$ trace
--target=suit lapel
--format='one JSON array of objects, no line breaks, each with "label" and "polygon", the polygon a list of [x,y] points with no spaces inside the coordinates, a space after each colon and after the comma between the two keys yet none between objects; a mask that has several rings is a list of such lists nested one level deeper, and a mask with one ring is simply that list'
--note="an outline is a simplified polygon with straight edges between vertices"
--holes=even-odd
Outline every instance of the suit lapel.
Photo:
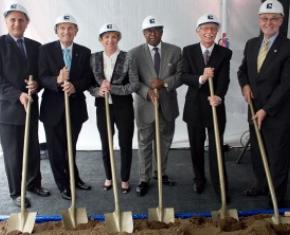
[{"label": "suit lapel", "polygon": [[168,64],[168,61],[167,61],[169,57],[167,47],[167,45],[161,42],[161,63],[160,68],[159,77],[162,77],[163,73],[165,70]]},{"label": "suit lapel", "polygon": [[199,43],[195,45],[193,53],[190,55],[193,57],[193,61],[196,61],[197,65],[196,63],[197,68],[201,68],[202,71],[205,66],[202,52],[202,51]]},{"label": "suit lapel", "polygon": [[270,67],[271,63],[273,63],[273,60],[275,60],[276,55],[279,50],[281,42],[281,37],[278,35],[273,44],[269,50],[266,56],[264,63],[263,63],[259,74],[260,74],[264,73],[267,69],[268,68]]},{"label": "suit lapel", "polygon": [[149,48],[147,44],[144,44],[144,53],[145,57],[144,60],[147,64],[151,74],[155,74],[153,75],[156,76],[157,78],[157,76],[154,66],[152,58],[150,53]]},{"label": "suit lapel", "polygon": [[63,58],[63,55],[60,43],[61,42],[57,41],[55,43],[55,49],[54,53],[53,57],[54,55],[55,64],[60,66],[61,69],[65,66]]},{"label": "suit lapel", "polygon": [[71,65],[70,74],[73,74],[78,64],[79,57],[80,55],[79,56],[79,51],[77,46],[74,42],[72,52],[72,60]]}]

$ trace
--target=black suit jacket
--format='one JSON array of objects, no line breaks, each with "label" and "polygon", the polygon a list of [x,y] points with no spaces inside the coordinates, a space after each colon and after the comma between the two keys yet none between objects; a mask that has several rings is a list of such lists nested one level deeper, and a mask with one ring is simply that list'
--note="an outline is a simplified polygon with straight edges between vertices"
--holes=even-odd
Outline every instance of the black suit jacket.
[{"label": "black suit jacket", "polygon": [[[64,67],[63,55],[60,43],[58,40],[44,45],[40,48],[39,61],[39,76],[41,84],[44,89],[40,110],[40,120],[46,125],[53,126],[59,123],[63,117],[64,113],[64,93],[57,83],[57,76],[59,75],[59,71]],[[70,81],[74,86],[76,90],[76,93],[70,96],[70,104],[71,120],[73,124],[80,124],[86,121],[88,117],[85,96],[82,92],[86,90],[92,85],[93,77],[90,67],[90,55],[91,53],[89,49],[80,45],[74,43],[73,46],[72,57],[72,61],[70,73]]]},{"label": "black suit jacket", "polygon": [[263,108],[267,113],[266,119],[264,120],[263,125],[268,125],[278,127],[290,126],[290,101],[289,103],[290,95],[290,40],[281,35],[278,35],[270,49],[262,66],[259,73],[257,73],[257,59],[259,51],[263,38],[264,37],[258,37],[251,39],[246,43],[243,60],[238,72],[238,77],[241,88],[246,85],[250,85],[254,96],[254,103],[257,110]]},{"label": "black suit jacket", "polygon": [[[38,55],[40,43],[30,39],[24,38],[27,55],[27,60],[21,53],[21,52],[13,38],[9,35],[4,35],[0,37],[0,123],[16,125],[24,125],[26,113],[23,106],[19,100],[20,94],[23,92],[28,92],[24,80],[29,78],[27,77],[32,74],[34,80],[38,81]],[[37,122],[38,118],[38,98],[36,93],[32,96],[34,101],[32,104],[31,114],[32,122]]]},{"label": "black suit jacket", "polygon": [[[199,83],[199,78],[203,73],[205,67],[200,43],[188,46],[183,49],[183,72],[182,79],[184,84],[188,85],[188,90],[186,96],[183,116],[183,120],[187,123],[194,126],[213,126],[211,106],[209,105],[208,96],[210,96],[208,82],[200,86]],[[226,121],[226,117],[224,101],[224,97],[228,89],[229,83],[230,60],[232,55],[232,51],[228,49],[215,44],[207,66],[215,68],[214,73],[215,75],[213,79],[214,89],[214,93],[222,99],[222,103],[217,107],[217,111],[219,122],[224,125]]]}]

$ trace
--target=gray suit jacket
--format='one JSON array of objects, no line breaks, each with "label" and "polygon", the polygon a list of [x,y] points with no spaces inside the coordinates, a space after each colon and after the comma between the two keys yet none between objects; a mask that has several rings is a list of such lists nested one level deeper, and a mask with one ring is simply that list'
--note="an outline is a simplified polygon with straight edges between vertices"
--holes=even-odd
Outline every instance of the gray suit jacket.
[{"label": "gray suit jacket", "polygon": [[[181,48],[167,43],[161,42],[161,65],[159,79],[164,80],[169,86],[160,90],[160,97],[159,101],[161,110],[165,119],[168,121],[173,121],[179,114],[176,89],[183,83],[181,81],[182,67]],[[133,49],[129,52],[135,62],[140,83],[140,87],[135,98],[135,112],[137,124],[139,125],[143,123],[150,123],[154,121],[154,107],[147,95],[150,85],[151,80],[157,77],[150,52],[147,44],[143,44]]]}]

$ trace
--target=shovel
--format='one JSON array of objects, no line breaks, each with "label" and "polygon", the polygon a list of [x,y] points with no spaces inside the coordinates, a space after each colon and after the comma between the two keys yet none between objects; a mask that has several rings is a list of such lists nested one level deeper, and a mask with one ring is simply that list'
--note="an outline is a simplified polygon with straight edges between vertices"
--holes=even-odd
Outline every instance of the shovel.
[{"label": "shovel", "polygon": [[[174,215],[174,208],[164,208],[163,205],[163,198],[162,183],[161,162],[160,138],[159,115],[158,106],[159,106],[158,101],[158,99],[155,99],[154,105],[155,121],[155,138],[156,146],[157,166],[158,187],[159,204],[157,208],[149,208],[148,211],[148,217],[149,221],[157,221],[167,223],[174,223],[175,218]],[[158,94],[158,90],[156,88],[154,93]]]},{"label": "shovel", "polygon": [[[252,118],[257,139],[260,152],[265,172],[267,180],[269,190],[272,202],[273,207],[273,211],[274,213],[271,220],[275,224],[286,223],[290,223],[290,218],[284,217],[280,217],[278,207],[276,195],[269,167],[268,161],[266,155],[265,149],[260,131],[257,124],[256,119]],[[255,113],[252,101],[250,99],[249,104],[251,115],[253,118],[255,114]]]},{"label": "shovel", "polygon": [[[221,207],[219,211],[212,211],[211,214],[213,219],[216,220],[219,218],[221,219],[225,219],[227,217],[231,217],[237,220],[239,220],[238,216],[238,212],[237,209],[227,209],[226,194],[225,188],[224,169],[222,155],[220,141],[220,135],[217,116],[216,107],[211,105],[213,117],[214,130],[216,147],[217,156],[220,186],[221,196]],[[212,78],[207,79],[209,82],[210,96],[214,96],[214,90]]]},{"label": "shovel", "polygon": [[[28,95],[29,97],[26,110],[25,128],[24,135],[23,159],[22,168],[21,194],[21,206],[20,213],[14,214],[12,214],[9,218],[7,222],[7,233],[17,230],[17,231],[21,231],[23,233],[31,233],[33,230],[35,223],[36,216],[37,212],[28,212],[25,207],[26,184],[27,172],[28,157],[29,147],[29,138],[30,126],[31,106],[32,100],[30,91],[28,91]],[[29,76],[29,81],[32,81],[32,75]]]},{"label": "shovel", "polygon": [[75,183],[75,179],[73,159],[72,141],[71,132],[71,124],[70,113],[69,98],[68,94],[64,91],[65,107],[66,131],[67,141],[68,160],[69,166],[70,187],[71,193],[71,207],[66,210],[61,211],[61,213],[63,217],[63,222],[66,229],[75,229],[78,224],[84,224],[88,223],[88,217],[85,208],[76,208],[76,200]]},{"label": "shovel", "polygon": [[115,208],[114,212],[105,214],[105,227],[108,233],[109,232],[123,232],[132,233],[133,231],[133,220],[132,213],[131,211],[121,212],[119,202],[118,188],[117,184],[115,168],[115,162],[113,146],[113,140],[111,126],[111,122],[108,98],[108,93],[106,93],[105,96],[105,104],[106,118],[107,130],[109,146],[110,157],[111,167],[112,179],[114,198]]}]

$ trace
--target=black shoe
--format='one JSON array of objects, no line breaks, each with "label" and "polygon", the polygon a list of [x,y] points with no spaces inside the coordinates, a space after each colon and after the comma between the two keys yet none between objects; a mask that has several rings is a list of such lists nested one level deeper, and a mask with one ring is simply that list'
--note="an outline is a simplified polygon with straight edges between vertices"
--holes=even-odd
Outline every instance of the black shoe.
[{"label": "black shoe", "polygon": [[[15,204],[17,207],[21,207],[21,197],[19,196],[13,199],[14,206]],[[25,203],[24,201],[25,207],[26,208],[30,208],[31,206],[30,200],[29,199],[25,197]]]},{"label": "black shoe", "polygon": [[49,191],[46,189],[42,187],[33,187],[35,188],[28,189],[28,191],[39,196],[43,197],[47,197],[51,195]]},{"label": "black shoe", "polygon": [[91,186],[86,184],[87,183],[81,182],[83,181],[78,181],[76,184],[76,188],[80,189],[81,190],[91,190]]},{"label": "black shoe", "polygon": [[247,189],[242,193],[246,196],[250,197],[265,196],[268,194],[267,190],[256,188],[258,187],[252,187]]},{"label": "black shoe", "polygon": [[[171,179],[166,175],[163,175],[162,177],[162,181],[163,185],[169,186],[173,186],[177,183]],[[156,176],[154,176],[153,179],[156,180],[159,178]]]},{"label": "black shoe", "polygon": [[71,200],[71,193],[69,189],[64,189],[61,193],[61,197],[66,200]]},{"label": "black shoe", "polygon": [[199,194],[200,194],[204,191],[205,185],[206,180],[205,182],[205,180],[195,179],[194,180],[193,188],[194,192],[195,192]]},{"label": "black shoe", "polygon": [[136,187],[136,191],[137,195],[141,197],[142,196],[146,195],[147,191],[148,193],[149,187],[148,183],[144,182],[142,182]]}]

